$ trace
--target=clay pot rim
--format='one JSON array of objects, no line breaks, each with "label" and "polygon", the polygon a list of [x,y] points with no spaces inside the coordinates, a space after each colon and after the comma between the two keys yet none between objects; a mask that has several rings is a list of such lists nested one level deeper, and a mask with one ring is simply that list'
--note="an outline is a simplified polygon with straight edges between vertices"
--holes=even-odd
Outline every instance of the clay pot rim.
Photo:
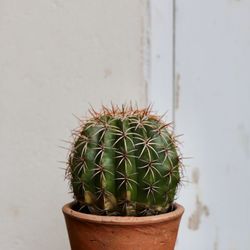
[{"label": "clay pot rim", "polygon": [[81,221],[94,223],[99,224],[120,225],[139,225],[152,224],[164,222],[168,221],[172,221],[180,217],[181,217],[184,212],[184,207],[177,203],[174,203],[175,209],[174,211],[167,213],[158,215],[148,216],[135,217],[133,216],[103,216],[99,215],[87,214],[75,211],[71,208],[72,206],[75,202],[74,201],[64,205],[62,209],[63,213],[77,220]]}]

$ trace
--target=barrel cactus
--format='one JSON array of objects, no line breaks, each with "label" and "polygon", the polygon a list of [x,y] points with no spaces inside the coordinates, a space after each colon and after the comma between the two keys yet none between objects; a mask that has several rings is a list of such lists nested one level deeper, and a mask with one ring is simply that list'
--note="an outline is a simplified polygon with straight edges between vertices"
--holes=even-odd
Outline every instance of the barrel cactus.
[{"label": "barrel cactus", "polygon": [[171,210],[176,193],[182,177],[181,172],[182,164],[176,138],[173,134],[171,128],[171,123],[165,123],[162,118],[152,113],[150,106],[144,109],[135,108],[131,106],[124,106],[120,107],[112,105],[112,108],[102,107],[100,113],[91,108],[89,118],[82,121],[80,127],[74,133],[74,138],[67,162],[68,165],[66,173],[76,201],[79,207],[87,209],[91,214],[109,215],[132,216],[154,215],[167,212]]}]

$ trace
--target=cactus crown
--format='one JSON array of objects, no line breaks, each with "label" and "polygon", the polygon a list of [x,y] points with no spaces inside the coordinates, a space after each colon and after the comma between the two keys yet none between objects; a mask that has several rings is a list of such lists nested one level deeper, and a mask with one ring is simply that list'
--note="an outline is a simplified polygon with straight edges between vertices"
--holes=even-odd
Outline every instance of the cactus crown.
[{"label": "cactus crown", "polygon": [[182,164],[180,155],[178,151],[177,141],[171,130],[171,123],[165,123],[162,118],[152,113],[150,106],[144,109],[134,108],[131,106],[124,106],[120,107],[112,105],[112,108],[103,107],[99,113],[92,108],[90,111],[91,117],[81,122],[80,127],[74,133],[74,141],[68,159],[68,165],[66,173],[76,200],[83,207],[93,214],[112,215],[126,215],[130,216],[151,215],[163,213],[170,211],[176,194],[177,188],[181,180],[181,170]]}]

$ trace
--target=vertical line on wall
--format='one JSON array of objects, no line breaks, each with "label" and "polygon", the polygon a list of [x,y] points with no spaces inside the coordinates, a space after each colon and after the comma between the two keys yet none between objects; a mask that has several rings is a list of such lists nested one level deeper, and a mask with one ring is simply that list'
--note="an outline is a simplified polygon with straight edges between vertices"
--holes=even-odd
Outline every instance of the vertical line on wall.
[{"label": "vertical line on wall", "polygon": [[172,108],[173,126],[174,130],[175,130],[176,117],[176,112],[175,108],[176,104],[176,86],[175,82],[176,74],[176,0],[172,0],[173,2],[173,11],[172,16],[173,16],[172,39],[172,50],[173,48],[172,55],[172,101],[173,99]]},{"label": "vertical line on wall", "polygon": [[148,24],[146,32],[146,37],[147,55],[147,60],[146,64],[147,70],[147,79],[146,88],[147,104],[151,104],[149,102],[148,94],[149,88],[149,84],[151,84],[151,49],[151,4],[150,0],[147,0],[147,7],[148,15],[147,24]]},{"label": "vertical line on wall", "polygon": [[145,97],[146,105],[150,104],[149,95],[148,97],[149,90],[149,86],[151,83],[151,7],[150,0],[147,0],[145,3],[143,0],[143,8],[146,13],[146,16],[143,11],[143,14],[141,20],[141,27],[142,31],[141,38],[142,49],[141,47],[142,52],[143,78],[145,85]]}]

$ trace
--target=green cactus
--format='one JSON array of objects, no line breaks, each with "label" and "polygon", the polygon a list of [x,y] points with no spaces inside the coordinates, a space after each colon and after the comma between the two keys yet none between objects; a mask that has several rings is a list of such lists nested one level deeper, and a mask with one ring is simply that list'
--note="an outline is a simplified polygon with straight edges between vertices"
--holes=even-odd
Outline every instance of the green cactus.
[{"label": "green cactus", "polygon": [[182,164],[180,155],[178,149],[176,139],[170,129],[171,124],[163,122],[162,118],[153,114],[150,107],[143,109],[134,108],[131,106],[122,106],[121,108],[112,105],[112,108],[103,107],[99,113],[92,109],[90,118],[82,122],[80,127],[75,133],[73,145],[68,158],[67,177],[69,178],[75,200],[82,206],[87,207],[89,212],[95,214],[138,216],[145,215],[153,215],[168,212],[172,207],[178,186],[181,180],[181,170]]}]

